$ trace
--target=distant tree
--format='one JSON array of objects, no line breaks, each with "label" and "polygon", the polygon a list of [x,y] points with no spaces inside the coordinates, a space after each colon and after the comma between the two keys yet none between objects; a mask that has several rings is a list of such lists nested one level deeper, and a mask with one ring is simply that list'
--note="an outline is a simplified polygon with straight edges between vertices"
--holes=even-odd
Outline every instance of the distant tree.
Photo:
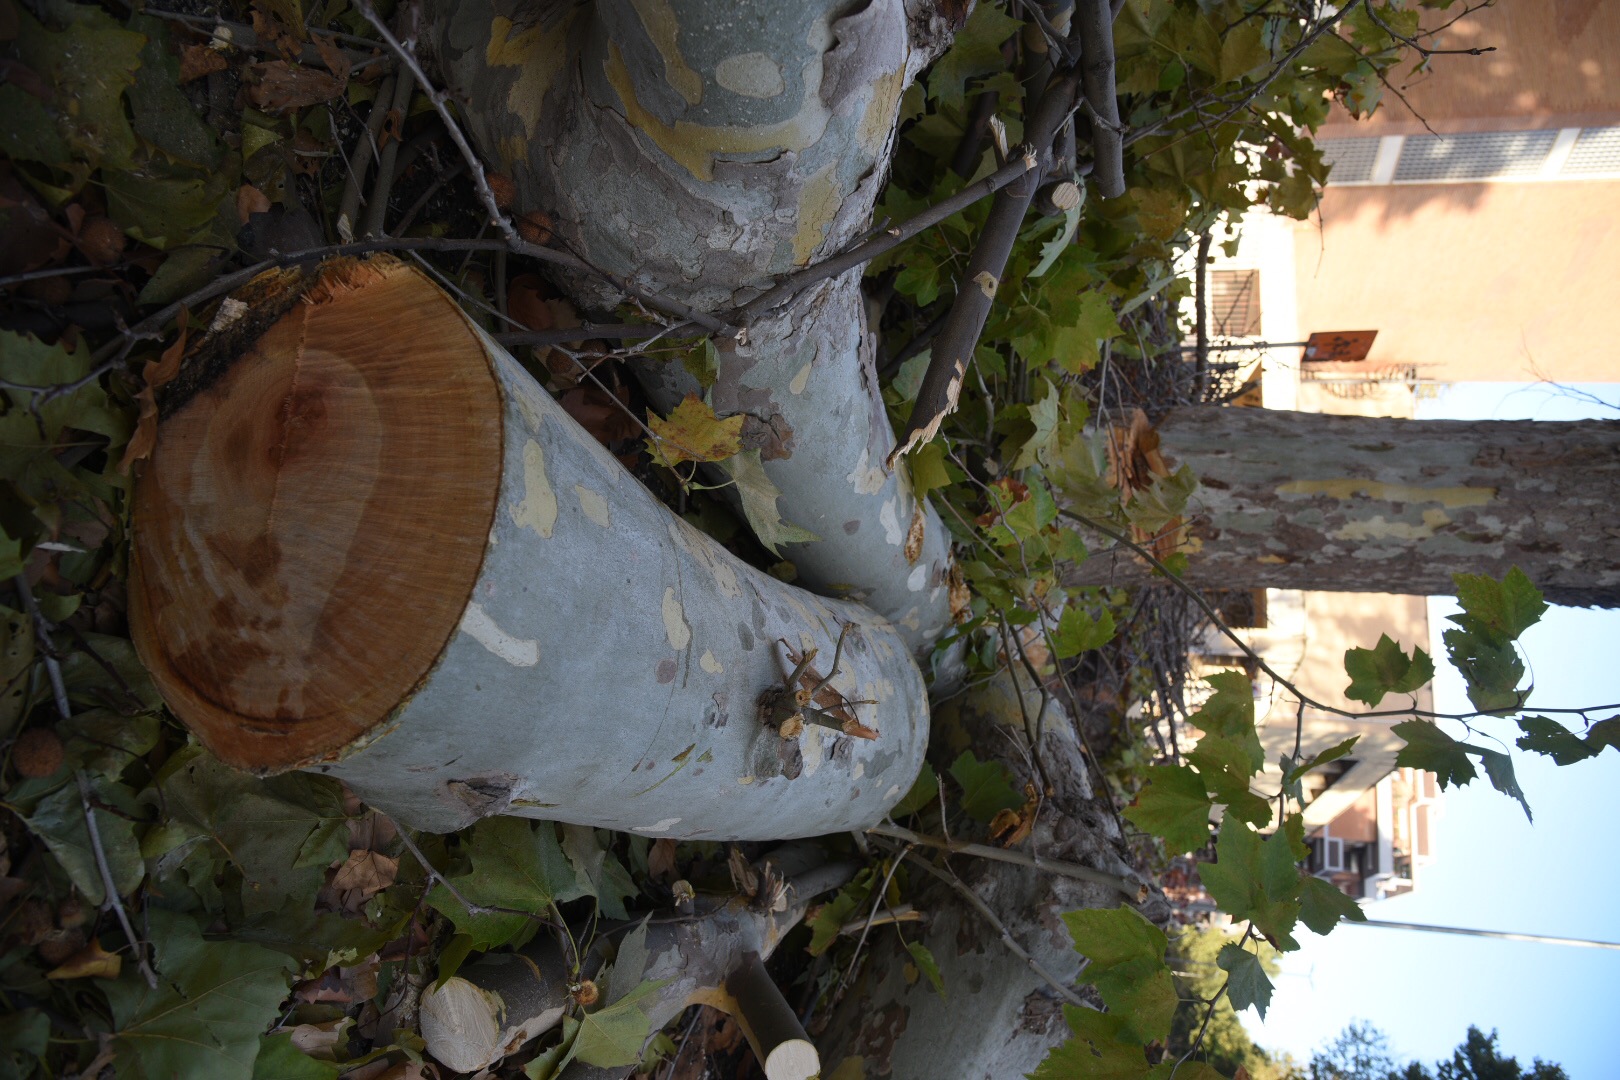
[{"label": "distant tree", "polygon": [[1400,1075],[1398,1063],[1390,1051],[1388,1036],[1369,1022],[1352,1020],[1330,1045],[1312,1055],[1309,1067],[1309,1080],[1381,1080]]},{"label": "distant tree", "polygon": [[1504,1057],[1497,1046],[1498,1034],[1494,1030],[1487,1036],[1475,1026],[1470,1025],[1465,1040],[1454,1051],[1449,1060],[1437,1062],[1432,1071],[1417,1061],[1401,1067],[1390,1051],[1388,1036],[1367,1021],[1352,1021],[1332,1042],[1312,1056],[1307,1080],[1569,1080],[1561,1065],[1536,1058],[1529,1070],[1520,1065],[1514,1057]]},{"label": "distant tree", "polygon": [[[1224,944],[1237,940],[1236,935],[1214,928],[1187,930],[1171,942],[1173,965],[1182,971],[1176,982],[1183,1002],[1173,1021],[1168,1050],[1175,1058],[1184,1054],[1198,1036],[1206,1011],[1202,1002],[1212,999],[1222,986],[1226,974],[1215,962]],[[1297,1062],[1277,1058],[1255,1045],[1228,998],[1223,996],[1216,1004],[1199,1045],[1199,1056],[1224,1075],[1232,1075],[1241,1067],[1254,1080],[1288,1080],[1296,1075]],[[1277,975],[1277,954],[1268,946],[1260,946],[1261,965],[1271,977]]]}]

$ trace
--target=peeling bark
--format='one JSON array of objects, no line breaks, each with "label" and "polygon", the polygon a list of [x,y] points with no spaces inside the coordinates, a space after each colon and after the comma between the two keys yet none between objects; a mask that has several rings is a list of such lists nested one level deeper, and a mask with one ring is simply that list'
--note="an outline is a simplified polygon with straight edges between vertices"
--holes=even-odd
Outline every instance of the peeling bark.
[{"label": "peeling bark", "polygon": [[[903,89],[949,40],[943,22],[929,4],[760,3],[740,7],[732,0],[621,0],[574,8],[549,26],[539,21],[534,6],[475,0],[444,11],[437,39],[440,64],[486,157],[516,181],[517,209],[553,212],[564,242],[598,267],[703,310],[728,311],[766,290],[777,278],[847,245],[866,229],[881,188]],[[857,270],[801,294],[787,309],[751,322],[742,341],[717,341],[722,366],[713,397],[718,412],[751,415],[767,477],[782,493],[782,518],[820,537],[785,549],[805,584],[820,593],[860,600],[893,622],[920,655],[950,622],[948,536],[934,511],[912,496],[907,476],[883,468],[894,441],[881,406]],[[666,411],[697,385],[679,368],[645,363],[640,372],[656,404]],[[576,277],[562,283],[586,310],[607,311],[623,299],[598,281]],[[906,539],[919,530],[922,542],[908,551]]]},{"label": "peeling bark", "polygon": [[[1262,409],[1173,409],[1157,426],[1162,454],[1195,470],[1201,485],[1190,507],[1188,582],[1203,588],[1273,588],[1450,595],[1454,573],[1502,575],[1517,565],[1557,604],[1620,607],[1620,534],[1613,509],[1620,504],[1620,422],[1430,421],[1308,414]],[[1091,560],[1077,571],[1082,583],[1145,580],[1148,570],[1129,556]]]}]

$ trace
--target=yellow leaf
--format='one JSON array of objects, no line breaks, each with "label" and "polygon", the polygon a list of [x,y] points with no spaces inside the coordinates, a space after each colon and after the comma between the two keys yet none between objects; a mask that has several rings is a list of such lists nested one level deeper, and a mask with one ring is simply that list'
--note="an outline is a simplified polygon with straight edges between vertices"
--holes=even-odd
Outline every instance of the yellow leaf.
[{"label": "yellow leaf", "polygon": [[59,980],[93,977],[115,979],[120,975],[122,959],[120,955],[103,951],[98,940],[92,939],[85,947],[46,975],[46,979]]},{"label": "yellow leaf", "polygon": [[720,419],[696,394],[688,394],[666,420],[651,415],[648,425],[654,436],[649,442],[649,449],[656,461],[670,467],[685,461],[711,462],[723,460],[737,454],[741,448],[741,433],[744,417],[740,415]]}]

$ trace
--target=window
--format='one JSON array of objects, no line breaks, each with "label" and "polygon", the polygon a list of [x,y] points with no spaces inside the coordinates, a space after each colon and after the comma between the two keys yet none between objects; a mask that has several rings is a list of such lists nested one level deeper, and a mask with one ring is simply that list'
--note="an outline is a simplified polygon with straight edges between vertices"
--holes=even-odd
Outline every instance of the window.
[{"label": "window", "polygon": [[1538,175],[1558,135],[1557,130],[1546,129],[1533,131],[1456,133],[1441,136],[1431,135],[1409,136],[1405,139],[1394,177],[1396,182],[1452,181]]},{"label": "window", "polygon": [[1208,275],[1208,313],[1212,336],[1255,337],[1261,335],[1260,278],[1259,270],[1213,270]]}]

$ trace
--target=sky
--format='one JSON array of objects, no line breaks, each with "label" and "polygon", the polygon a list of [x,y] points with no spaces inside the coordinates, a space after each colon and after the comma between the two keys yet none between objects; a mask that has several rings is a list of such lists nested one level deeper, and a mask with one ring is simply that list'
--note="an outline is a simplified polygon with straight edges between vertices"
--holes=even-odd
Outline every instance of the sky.
[{"label": "sky", "polygon": [[[1355,1018],[1370,1021],[1387,1034],[1398,1057],[1433,1064],[1461,1042],[1469,1024],[1500,1031],[1499,1047],[1526,1065],[1537,1056],[1562,1064],[1572,1080],[1612,1080],[1620,1007],[1620,951],[1462,937],[1391,929],[1342,926],[1325,938],[1300,928],[1301,950],[1284,958],[1276,993],[1264,1023],[1250,1010],[1242,1016],[1258,1044],[1303,1060]],[[1515,726],[1502,733],[1536,820],[1532,827],[1518,805],[1482,780],[1446,791],[1435,835],[1436,863],[1422,870],[1415,892],[1366,906],[1371,918],[1620,941],[1620,860],[1613,856],[1614,793],[1620,788],[1620,754],[1613,751],[1565,768],[1511,747]],[[1530,703],[1544,708],[1620,703],[1620,611],[1553,608],[1521,640],[1536,687]],[[1620,409],[1573,398],[1543,384],[1462,383],[1419,403],[1419,417],[1435,419],[1620,419]],[[1460,679],[1445,661],[1438,635],[1457,608],[1451,598],[1431,598],[1430,622],[1437,665],[1436,712],[1457,712],[1469,709]],[[1620,384],[1592,384],[1574,389],[1620,404]]]}]

